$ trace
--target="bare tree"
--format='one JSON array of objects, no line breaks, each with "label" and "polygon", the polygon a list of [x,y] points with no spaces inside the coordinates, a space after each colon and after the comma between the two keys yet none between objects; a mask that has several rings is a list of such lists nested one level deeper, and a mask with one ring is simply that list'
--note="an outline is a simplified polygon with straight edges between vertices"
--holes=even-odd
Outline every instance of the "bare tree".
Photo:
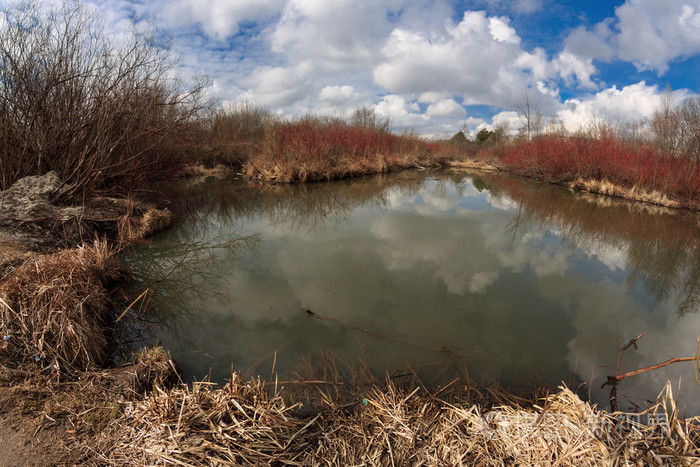
[{"label": "bare tree", "polygon": [[525,102],[519,105],[518,106],[518,116],[523,126],[521,130],[525,133],[525,135],[528,140],[542,132],[543,128],[543,116],[537,105],[532,105],[529,97],[529,93],[525,92]]},{"label": "bare tree", "polygon": [[682,101],[677,107],[673,106],[671,91],[668,87],[663,95],[660,108],[655,112],[651,122],[652,129],[656,143],[660,150],[666,154],[676,157],[684,157],[693,161],[693,173],[700,161],[700,97],[689,97]]},{"label": "bare tree", "polygon": [[657,145],[660,151],[666,154],[676,157],[680,155],[681,147],[681,141],[683,138],[681,120],[673,105],[673,96],[670,87],[667,87],[661,97],[661,107],[654,112],[651,121],[651,128]]},{"label": "bare tree", "polygon": [[467,122],[465,122],[460,126],[460,131],[463,135],[467,141],[471,140],[471,132],[469,126]]},{"label": "bare tree", "polygon": [[391,122],[390,118],[383,118],[378,116],[374,110],[365,106],[362,106],[354,111],[350,119],[350,124],[354,126],[359,126],[381,131],[388,132],[391,130]]},{"label": "bare tree", "polygon": [[694,167],[700,160],[700,97],[689,97],[682,102],[677,112],[680,120],[681,134],[682,135],[680,143],[682,155],[694,161]]}]

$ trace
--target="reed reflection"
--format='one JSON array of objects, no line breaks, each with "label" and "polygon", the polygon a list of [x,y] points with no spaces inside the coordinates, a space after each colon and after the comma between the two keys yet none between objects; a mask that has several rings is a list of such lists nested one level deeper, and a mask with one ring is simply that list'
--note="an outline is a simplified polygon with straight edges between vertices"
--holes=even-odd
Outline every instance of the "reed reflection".
[{"label": "reed reflection", "polygon": [[[563,242],[572,249],[596,256],[610,268],[625,268],[627,273],[627,286],[630,291],[641,284],[659,303],[674,294],[678,295],[677,312],[679,316],[698,312],[700,308],[700,222],[698,215],[589,195],[574,195],[557,187],[543,186],[527,181],[509,177],[483,176],[490,190],[497,188],[520,205],[508,228],[508,233],[512,239],[526,235],[535,230],[552,230],[558,232]],[[614,257],[623,254],[623,259]]]},{"label": "reed reflection", "polygon": [[200,223],[197,229],[179,229],[163,236],[155,242],[131,248],[122,254],[120,259],[130,273],[130,282],[127,289],[131,297],[141,297],[136,302],[135,313],[142,323],[156,324],[178,339],[189,341],[189,336],[183,330],[188,329],[187,322],[197,322],[201,313],[199,309],[192,307],[194,303],[229,302],[226,284],[235,279],[225,274],[225,264],[243,252],[256,249],[260,242],[260,235],[232,236],[213,235]]},{"label": "reed reflection", "polygon": [[405,172],[394,174],[383,174],[360,180],[347,180],[306,184],[280,185],[263,184],[255,182],[243,182],[234,178],[220,179],[211,177],[196,184],[190,183],[178,187],[178,191],[168,196],[178,200],[173,209],[177,216],[189,225],[195,225],[199,219],[214,216],[220,223],[232,226],[241,221],[263,220],[267,223],[284,228],[290,232],[304,232],[345,222],[358,206],[374,206],[380,208],[386,206],[387,194],[390,189],[398,189],[406,193],[418,193],[425,179],[430,177],[428,172]]}]

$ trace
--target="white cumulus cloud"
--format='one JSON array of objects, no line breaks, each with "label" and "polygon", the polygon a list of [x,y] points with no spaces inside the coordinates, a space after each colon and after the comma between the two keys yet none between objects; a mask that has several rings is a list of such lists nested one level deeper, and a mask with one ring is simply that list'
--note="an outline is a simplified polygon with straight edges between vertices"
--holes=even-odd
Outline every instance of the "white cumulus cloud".
[{"label": "white cumulus cloud", "polygon": [[567,49],[581,56],[610,60],[613,55],[624,61],[632,62],[639,70],[654,70],[661,74],[667,72],[669,62],[700,53],[700,0],[628,0],[616,9],[614,18],[607,19],[590,30],[580,27],[573,31],[566,40]]},{"label": "white cumulus cloud", "polygon": [[362,97],[353,86],[349,86],[327,86],[322,89],[320,95],[321,100],[333,104],[341,104],[356,101]]},{"label": "white cumulus cloud", "polygon": [[657,87],[648,85],[642,81],[619,89],[615,86],[601,91],[587,99],[575,99],[567,100],[564,104],[564,109],[558,112],[557,116],[567,128],[574,130],[586,125],[595,120],[615,123],[623,121],[637,121],[641,119],[650,118],[661,103],[661,93]]},{"label": "white cumulus cloud", "polygon": [[592,81],[591,77],[596,73],[596,69],[591,58],[581,58],[567,51],[563,51],[556,59],[554,65],[557,70],[566,83],[571,85],[575,78],[583,88],[592,89],[596,89],[597,85]]},{"label": "white cumulus cloud", "polygon": [[459,118],[460,117],[466,116],[466,110],[453,99],[446,99],[438,102],[427,107],[426,114],[430,116],[451,117]]},{"label": "white cumulus cloud", "polygon": [[218,40],[222,40],[239,32],[239,26],[242,22],[257,20],[263,17],[274,14],[279,11],[284,3],[284,0],[248,0],[244,2],[221,0],[177,0],[165,2],[151,2],[151,6],[161,6],[154,13],[163,18],[171,27],[178,28],[185,26],[199,25],[205,34]]},{"label": "white cumulus cloud", "polygon": [[[132,21],[152,21],[157,32],[172,38],[172,49],[181,60],[181,77],[186,81],[199,74],[211,77],[210,96],[224,102],[242,101],[270,107],[273,112],[292,117],[307,114],[346,116],[363,104],[392,119],[394,130],[412,128],[426,136],[449,137],[465,123],[473,130],[505,123],[515,132],[521,124],[513,111],[524,102],[526,93],[547,119],[552,115],[575,127],[592,118],[636,120],[650,116],[659,101],[659,88],[645,82],[609,87],[605,84],[610,72],[600,62],[628,61],[639,69],[664,73],[673,63],[700,53],[700,0],[627,0],[615,9],[614,15],[594,25],[572,27],[565,40],[538,47],[529,30],[521,29],[523,15],[546,15],[544,0],[476,0],[468,5],[486,11],[462,10],[464,5],[453,0],[263,0],[236,1],[218,0],[86,0],[105,20],[109,33],[127,30]],[[647,78],[642,75],[629,83]]]},{"label": "white cumulus cloud", "polygon": [[494,83],[501,80],[501,71],[521,54],[520,41],[514,29],[509,26],[507,18],[488,17],[484,11],[464,12],[463,20],[458,25],[448,25],[444,34],[432,34],[425,32],[394,29],[383,49],[385,60],[374,69],[374,79],[377,84],[395,93],[415,93],[440,92],[465,95],[479,102],[490,101],[487,97],[499,93]]}]

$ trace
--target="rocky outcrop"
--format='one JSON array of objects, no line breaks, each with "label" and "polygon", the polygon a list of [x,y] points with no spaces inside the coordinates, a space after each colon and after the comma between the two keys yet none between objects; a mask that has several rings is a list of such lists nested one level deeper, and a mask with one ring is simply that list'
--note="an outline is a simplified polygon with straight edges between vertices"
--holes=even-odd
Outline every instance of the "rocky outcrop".
[{"label": "rocky outcrop", "polygon": [[56,202],[55,195],[61,188],[62,182],[56,171],[38,176],[29,176],[21,179],[5,191],[0,191],[0,273],[4,265],[21,260],[31,252],[44,252],[61,248],[69,248],[94,239],[97,236],[121,243],[133,241],[167,227],[172,223],[171,213],[167,210],[156,209],[152,204],[121,198],[93,197],[78,205],[62,205]]}]

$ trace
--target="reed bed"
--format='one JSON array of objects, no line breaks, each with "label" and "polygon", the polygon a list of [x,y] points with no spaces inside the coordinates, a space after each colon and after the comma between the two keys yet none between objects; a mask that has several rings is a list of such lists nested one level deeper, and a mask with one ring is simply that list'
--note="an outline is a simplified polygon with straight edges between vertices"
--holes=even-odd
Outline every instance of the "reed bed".
[{"label": "reed bed", "polygon": [[420,388],[400,389],[389,380],[382,386],[376,386],[363,395],[357,394],[355,403],[339,405],[326,398],[312,414],[299,412],[299,404],[288,404],[282,391],[270,393],[271,387],[258,378],[245,383],[236,373],[224,387],[206,383],[157,390],[148,397],[126,410],[125,415],[104,432],[92,462],[111,465],[134,464],[217,465],[468,465],[697,465],[700,452],[698,432],[700,419],[681,420],[669,386],[660,396],[659,402],[643,414],[607,414],[581,400],[565,386],[530,407],[514,403],[492,406],[471,404],[468,400],[442,400]]},{"label": "reed bed", "polygon": [[38,255],[16,267],[13,274],[7,276],[0,284],[0,333],[3,337],[0,353],[8,362],[23,363],[32,362],[46,369],[52,369],[60,372],[86,369],[104,363],[109,351],[108,324],[112,309],[105,285],[119,278],[119,267],[106,242],[97,241],[92,245],[86,245],[52,254]]}]

